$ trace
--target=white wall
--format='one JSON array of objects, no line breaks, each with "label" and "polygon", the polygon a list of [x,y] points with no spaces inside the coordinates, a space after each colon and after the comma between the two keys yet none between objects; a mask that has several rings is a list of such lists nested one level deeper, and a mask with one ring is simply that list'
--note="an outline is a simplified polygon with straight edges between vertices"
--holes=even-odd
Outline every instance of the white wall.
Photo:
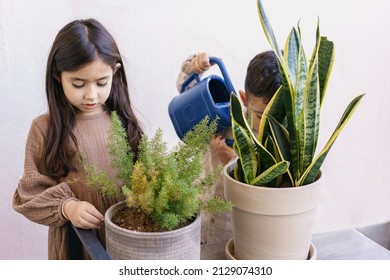
[{"label": "white wall", "polygon": [[[0,96],[4,106],[0,111],[0,259],[47,259],[47,228],[33,223],[13,211],[11,204],[13,194],[23,170],[24,148],[26,138],[32,119],[46,110],[44,87],[45,64],[50,47],[56,33],[67,23],[75,19],[93,17],[98,19],[112,32],[126,60],[126,68],[131,85],[132,96],[147,133],[153,133],[159,127],[163,127],[166,140],[173,145],[178,140],[171,124],[167,111],[168,102],[176,95],[175,82],[181,63],[189,54],[200,51],[206,51],[223,59],[236,89],[242,89],[247,64],[254,55],[269,48],[260,26],[255,0],[199,0],[195,1],[167,0],[58,1],[0,0]],[[291,28],[300,19],[307,54],[311,52],[315,32],[316,16],[320,17],[321,32],[336,43],[336,56],[334,68],[323,108],[320,147],[325,143],[336,125],[346,105],[357,94],[366,93],[362,103],[333,147],[323,167],[326,174],[324,200],[319,211],[315,227],[316,232],[335,230],[384,222],[390,220],[390,188],[387,176],[387,161],[390,155],[386,141],[390,136],[388,121],[390,117],[390,69],[390,54],[388,50],[390,39],[390,2],[383,0],[364,1],[360,0],[294,0],[263,0],[264,5],[281,47]]]}]

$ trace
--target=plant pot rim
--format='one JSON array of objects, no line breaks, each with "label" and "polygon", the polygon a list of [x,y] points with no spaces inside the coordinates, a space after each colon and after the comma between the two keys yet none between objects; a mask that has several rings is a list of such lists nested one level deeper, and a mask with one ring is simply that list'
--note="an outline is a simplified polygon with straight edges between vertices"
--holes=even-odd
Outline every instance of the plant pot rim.
[{"label": "plant pot rim", "polygon": [[259,186],[251,185],[237,180],[230,175],[231,171],[233,171],[233,169],[237,161],[237,157],[235,157],[235,158],[225,165],[223,169],[223,174],[226,179],[229,180],[236,182],[236,184],[240,185],[245,188],[254,189],[262,189],[263,191],[276,192],[274,191],[281,192],[290,192],[296,189],[300,188],[309,187],[313,185],[313,183],[317,183],[322,184],[322,180],[323,181],[325,176],[323,171],[321,170],[319,171],[319,175],[317,180],[316,180],[312,183],[296,187],[285,187],[283,188],[279,187],[279,188],[275,187]]},{"label": "plant pot rim", "polygon": [[155,232],[144,232],[123,228],[119,226],[112,222],[112,217],[114,213],[118,210],[123,208],[127,206],[125,201],[120,201],[108,208],[104,216],[104,222],[107,228],[107,225],[119,232],[121,232],[124,234],[128,234],[130,231],[133,235],[148,236],[159,236],[161,237],[173,234],[173,233],[188,231],[191,225],[193,225],[197,223],[201,218],[201,217],[198,213],[197,215],[193,222],[186,226],[176,229],[167,231]]},{"label": "plant pot rim", "polygon": [[223,171],[224,183],[224,192],[225,198],[233,203],[235,209],[239,209],[243,211],[265,215],[292,215],[313,210],[321,203],[322,198],[323,172],[319,179],[310,184],[298,187],[280,188],[263,187],[250,185],[239,181],[230,176],[230,172],[233,170],[236,160],[233,160],[225,166]]}]

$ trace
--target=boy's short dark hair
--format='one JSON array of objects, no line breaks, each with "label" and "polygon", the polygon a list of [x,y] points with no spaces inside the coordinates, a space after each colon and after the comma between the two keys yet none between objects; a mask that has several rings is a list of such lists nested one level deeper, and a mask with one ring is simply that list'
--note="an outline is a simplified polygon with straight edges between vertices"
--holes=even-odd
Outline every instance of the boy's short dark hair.
[{"label": "boy's short dark hair", "polygon": [[275,53],[272,51],[265,51],[255,56],[250,62],[247,69],[247,73],[245,81],[245,90],[247,94],[257,97],[263,97],[267,103],[271,99],[281,84],[280,72],[279,71],[277,59]]}]

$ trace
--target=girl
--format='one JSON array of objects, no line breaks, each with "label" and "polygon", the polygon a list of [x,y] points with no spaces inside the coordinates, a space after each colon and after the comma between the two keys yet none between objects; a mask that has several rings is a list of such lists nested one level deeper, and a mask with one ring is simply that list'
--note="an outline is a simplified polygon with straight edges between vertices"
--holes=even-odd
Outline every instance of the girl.
[{"label": "girl", "polygon": [[[130,102],[126,77],[120,52],[111,34],[95,19],[72,21],[61,29],[55,39],[48,58],[46,73],[46,92],[48,104],[48,113],[40,116],[33,120],[26,144],[24,172],[13,198],[13,206],[15,210],[34,222],[49,226],[48,243],[48,259],[69,259],[68,229],[67,225],[69,221],[78,228],[95,229],[99,239],[104,245],[103,214],[117,200],[103,196],[97,191],[91,190],[84,182],[84,171],[76,156],[78,151],[82,151],[83,158],[86,162],[106,171],[114,178],[116,174],[111,167],[107,145],[108,131],[111,125],[110,112],[116,110],[127,132],[128,140],[134,154],[137,154],[137,149],[142,132],[141,126],[134,113]],[[84,259],[89,257],[84,251]]]}]

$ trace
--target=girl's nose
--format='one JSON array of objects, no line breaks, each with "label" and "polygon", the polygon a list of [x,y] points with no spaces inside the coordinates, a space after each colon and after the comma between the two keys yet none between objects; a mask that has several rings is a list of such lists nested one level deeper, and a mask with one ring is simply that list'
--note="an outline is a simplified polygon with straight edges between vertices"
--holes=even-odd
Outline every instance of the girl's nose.
[{"label": "girl's nose", "polygon": [[86,99],[95,99],[97,96],[97,90],[93,87],[89,87],[86,91],[84,97]]}]

